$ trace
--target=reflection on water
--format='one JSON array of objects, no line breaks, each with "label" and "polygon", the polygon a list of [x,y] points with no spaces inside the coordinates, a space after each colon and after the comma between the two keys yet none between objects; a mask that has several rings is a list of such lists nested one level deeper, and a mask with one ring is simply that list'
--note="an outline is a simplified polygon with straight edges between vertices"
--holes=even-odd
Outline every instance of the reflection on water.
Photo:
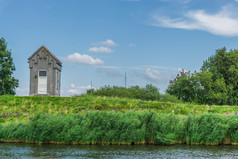
[{"label": "reflection on water", "polygon": [[179,145],[165,146],[143,145],[128,146],[116,145],[107,145],[103,146],[93,145],[53,145],[21,144],[14,144],[0,143],[0,158],[83,158],[87,159],[96,158],[101,158],[105,159],[118,158],[140,159],[161,158],[219,158],[238,158],[238,146],[199,146]]}]

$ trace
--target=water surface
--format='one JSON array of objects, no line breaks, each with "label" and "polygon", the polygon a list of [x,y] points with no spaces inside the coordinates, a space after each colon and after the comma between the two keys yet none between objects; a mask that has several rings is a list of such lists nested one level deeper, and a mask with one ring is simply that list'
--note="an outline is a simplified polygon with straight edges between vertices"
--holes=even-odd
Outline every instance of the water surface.
[{"label": "water surface", "polygon": [[89,159],[100,158],[107,159],[116,158],[125,159],[123,158],[132,159],[143,159],[166,158],[170,158],[174,159],[181,158],[222,158],[226,159],[233,158],[238,158],[238,146],[201,146],[179,145],[165,146],[143,145],[128,146],[116,145],[106,145],[102,146],[96,145],[52,145],[44,144],[40,145],[36,144],[22,144],[4,143],[0,143],[0,158],[34,158],[67,158],[65,159],[78,158]]}]

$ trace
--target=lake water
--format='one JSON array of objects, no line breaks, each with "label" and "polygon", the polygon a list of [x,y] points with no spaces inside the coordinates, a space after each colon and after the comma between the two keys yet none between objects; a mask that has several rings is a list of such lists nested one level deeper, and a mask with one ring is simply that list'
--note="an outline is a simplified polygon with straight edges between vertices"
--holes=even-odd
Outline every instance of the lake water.
[{"label": "lake water", "polygon": [[183,158],[194,158],[192,159],[201,158],[222,158],[226,159],[233,158],[238,158],[238,146],[199,146],[179,145],[165,146],[143,145],[128,146],[114,145],[107,145],[103,146],[93,145],[48,145],[26,144],[0,143],[0,159],[15,158],[64,158],[68,159],[75,158],[91,159],[96,158],[109,159],[114,158],[127,159],[143,159],[166,158],[170,158],[174,159]]}]

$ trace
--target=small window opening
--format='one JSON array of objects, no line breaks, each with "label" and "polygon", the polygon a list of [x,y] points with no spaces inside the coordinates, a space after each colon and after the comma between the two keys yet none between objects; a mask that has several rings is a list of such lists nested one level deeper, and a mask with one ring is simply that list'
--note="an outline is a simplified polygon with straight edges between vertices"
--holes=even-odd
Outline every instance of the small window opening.
[{"label": "small window opening", "polygon": [[39,76],[47,76],[47,75],[46,71],[39,71]]}]

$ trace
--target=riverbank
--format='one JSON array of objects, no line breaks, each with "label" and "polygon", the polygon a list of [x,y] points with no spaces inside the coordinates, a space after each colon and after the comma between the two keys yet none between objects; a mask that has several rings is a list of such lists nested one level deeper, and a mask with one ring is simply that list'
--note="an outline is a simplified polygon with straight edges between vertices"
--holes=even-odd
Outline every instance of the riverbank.
[{"label": "riverbank", "polygon": [[221,145],[237,145],[238,141],[238,115],[227,116],[210,113],[209,114],[181,116],[179,115],[158,113],[152,110],[144,110],[142,111],[113,112],[111,111],[87,111],[76,114],[65,115],[47,114],[38,114],[31,117],[28,122],[10,122],[0,124],[0,141],[3,142],[50,143],[59,144],[98,144],[102,145],[107,144],[126,144],[130,145],[139,144],[150,144],[159,145],[182,144]]},{"label": "riverbank", "polygon": [[109,97],[98,97],[83,95],[84,96],[62,97],[27,97],[5,96],[0,96],[0,142],[44,143],[65,144],[116,144],[120,145],[147,144],[161,145],[180,144],[229,145],[237,145],[238,141],[238,115],[236,115],[238,111],[238,106],[219,106],[197,105],[181,103],[173,103],[153,101],[145,101],[132,99]]}]

